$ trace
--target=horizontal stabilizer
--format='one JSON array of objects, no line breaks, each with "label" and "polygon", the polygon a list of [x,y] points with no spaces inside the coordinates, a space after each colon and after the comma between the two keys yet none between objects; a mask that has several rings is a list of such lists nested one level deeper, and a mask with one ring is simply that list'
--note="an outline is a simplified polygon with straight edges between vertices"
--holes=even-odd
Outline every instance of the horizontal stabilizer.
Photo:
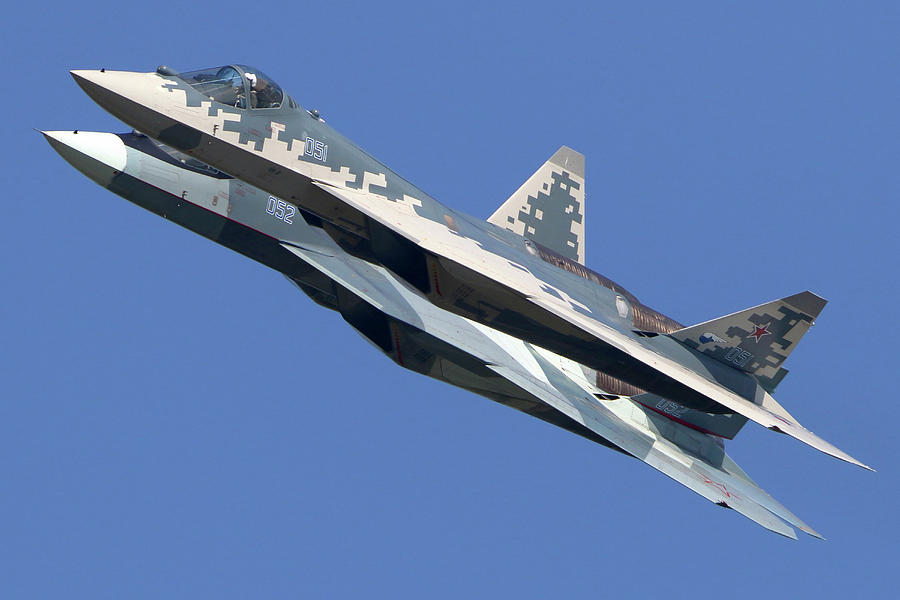
[{"label": "horizontal stabilizer", "polygon": [[567,147],[563,146],[546,162],[495,212],[488,218],[488,222],[533,240],[539,244],[563,256],[584,264],[585,250],[585,207],[585,163],[583,155]]},{"label": "horizontal stabilizer", "polygon": [[683,344],[730,366],[754,375],[767,390],[772,391],[786,372],[780,368],[825,306],[826,301],[808,290],[783,299],[777,300],[673,332],[669,335]]}]

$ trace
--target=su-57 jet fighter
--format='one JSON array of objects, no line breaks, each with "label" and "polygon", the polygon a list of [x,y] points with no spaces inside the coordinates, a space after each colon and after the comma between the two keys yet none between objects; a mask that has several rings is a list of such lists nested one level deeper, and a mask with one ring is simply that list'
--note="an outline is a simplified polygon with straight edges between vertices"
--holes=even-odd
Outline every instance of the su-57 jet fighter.
[{"label": "su-57 jet fighter", "polygon": [[794,437],[840,459],[866,466],[803,428],[770,394],[787,373],[782,364],[826,304],[812,292],[804,292],[687,328],[642,304],[621,286],[584,267],[584,157],[562,147],[485,222],[442,205],[334,131],[315,111],[305,111],[262,71],[241,64],[183,73],[162,66],[155,72],[72,71],[77,83],[101,106],[143,134],[44,132],[50,142],[67,160],[98,183],[136,203],[282,272],[318,303],[339,311],[352,326],[402,366],[446,381],[534,415],[640,459],[720,505],[735,509],[775,532],[795,537],[785,521],[813,535],[818,535],[756,486],[724,453],[722,439],[732,439],[748,419]]}]

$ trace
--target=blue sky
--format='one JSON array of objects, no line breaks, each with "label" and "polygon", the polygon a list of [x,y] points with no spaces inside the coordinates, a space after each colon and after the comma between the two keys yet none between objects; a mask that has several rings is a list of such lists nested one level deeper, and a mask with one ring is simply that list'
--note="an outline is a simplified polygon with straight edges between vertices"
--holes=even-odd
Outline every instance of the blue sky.
[{"label": "blue sky", "polygon": [[[266,13],[264,4],[224,2],[171,7],[132,3],[24,4],[8,7],[0,27],[8,124],[3,145],[6,231],[0,239],[3,343],[0,347],[0,596],[9,597],[157,598],[162,597],[697,597],[880,597],[889,593],[898,556],[895,317],[898,302],[899,10],[895,3],[753,3],[667,3],[503,4],[295,3]],[[297,100],[438,199],[484,218],[563,143],[587,154],[587,265],[622,283],[645,303],[685,323],[698,322],[809,288],[831,301],[787,366],[791,371],[776,397],[808,427],[878,470],[869,474],[750,423],[728,450],[764,488],[830,539],[790,542],[710,504],[644,465],[489,401],[401,370],[359,338],[337,315],[318,308],[277,274],[113,196],[72,169],[32,129],[128,130],[83,95],[66,72],[73,67],[152,71],[160,63],[183,71],[233,62],[256,65],[277,79]]]}]

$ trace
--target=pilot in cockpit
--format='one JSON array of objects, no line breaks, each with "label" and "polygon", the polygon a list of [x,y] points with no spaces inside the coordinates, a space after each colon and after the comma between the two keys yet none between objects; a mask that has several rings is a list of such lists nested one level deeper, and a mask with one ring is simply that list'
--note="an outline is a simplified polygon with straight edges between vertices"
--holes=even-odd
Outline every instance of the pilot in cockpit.
[{"label": "pilot in cockpit", "polygon": [[250,90],[250,104],[251,108],[268,108],[277,107],[281,100],[277,96],[274,86],[267,80],[258,74],[248,72],[244,74],[248,81]]},{"label": "pilot in cockpit", "polygon": [[281,88],[258,70],[241,65],[228,65],[228,66],[205,69],[180,74],[178,77],[212,101],[232,106],[241,109],[251,108],[267,109],[280,107],[284,97]]}]

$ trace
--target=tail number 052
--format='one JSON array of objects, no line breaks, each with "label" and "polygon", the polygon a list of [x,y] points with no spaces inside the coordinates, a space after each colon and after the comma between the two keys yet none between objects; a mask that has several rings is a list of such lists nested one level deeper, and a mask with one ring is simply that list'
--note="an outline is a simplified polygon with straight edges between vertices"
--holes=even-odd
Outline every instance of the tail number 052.
[{"label": "tail number 052", "polygon": [[273,196],[269,196],[267,203],[266,210],[268,214],[272,215],[288,224],[292,224],[293,223],[292,219],[295,214],[296,210],[294,206],[285,202],[284,200],[277,198]]}]

